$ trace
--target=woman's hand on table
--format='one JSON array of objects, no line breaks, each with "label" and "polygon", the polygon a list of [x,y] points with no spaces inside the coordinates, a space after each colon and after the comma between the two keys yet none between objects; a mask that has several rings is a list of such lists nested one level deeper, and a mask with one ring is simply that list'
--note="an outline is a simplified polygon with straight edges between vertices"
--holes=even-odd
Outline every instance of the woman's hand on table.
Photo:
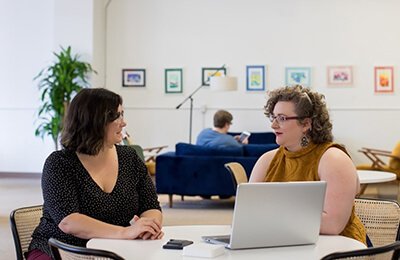
[{"label": "woman's hand on table", "polygon": [[131,226],[126,228],[130,229],[134,229],[132,239],[140,238],[144,240],[152,240],[161,239],[164,235],[164,234],[161,229],[161,224],[159,220],[157,218],[139,217],[136,214],[133,219],[131,221]]}]

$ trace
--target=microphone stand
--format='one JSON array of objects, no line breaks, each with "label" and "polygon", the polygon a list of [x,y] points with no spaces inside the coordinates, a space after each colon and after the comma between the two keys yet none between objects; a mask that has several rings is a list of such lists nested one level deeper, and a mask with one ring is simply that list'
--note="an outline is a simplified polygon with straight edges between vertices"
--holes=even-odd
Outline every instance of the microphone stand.
[{"label": "microphone stand", "polygon": [[214,76],[221,70],[225,68],[225,64],[224,64],[213,73],[208,79],[199,86],[176,107],[176,109],[180,109],[181,106],[188,100],[190,100],[190,109],[189,128],[189,142],[191,145],[192,135],[192,123],[193,105],[193,95],[203,87],[205,83],[208,83],[210,78]]}]

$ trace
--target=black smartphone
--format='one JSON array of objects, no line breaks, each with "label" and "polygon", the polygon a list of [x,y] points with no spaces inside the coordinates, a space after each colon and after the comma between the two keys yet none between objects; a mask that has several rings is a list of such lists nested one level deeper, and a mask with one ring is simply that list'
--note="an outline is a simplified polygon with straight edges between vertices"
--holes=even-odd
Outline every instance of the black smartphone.
[{"label": "black smartphone", "polygon": [[193,243],[193,241],[186,240],[170,239],[167,243],[163,245],[163,248],[166,249],[173,249],[182,250],[183,248],[184,247]]}]

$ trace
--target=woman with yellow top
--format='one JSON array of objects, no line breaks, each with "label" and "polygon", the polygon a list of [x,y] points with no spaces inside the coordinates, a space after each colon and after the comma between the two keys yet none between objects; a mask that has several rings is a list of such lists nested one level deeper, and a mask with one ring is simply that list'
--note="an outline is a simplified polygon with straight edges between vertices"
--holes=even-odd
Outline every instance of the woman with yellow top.
[{"label": "woman with yellow top", "polygon": [[298,86],[280,88],[269,92],[269,98],[265,107],[265,113],[272,123],[271,127],[276,135],[276,142],[281,146],[277,149],[267,152],[261,156],[255,165],[250,177],[250,182],[265,182],[304,181],[327,181],[327,186],[324,207],[320,229],[320,234],[341,235],[358,240],[370,246],[364,226],[354,212],[354,199],[360,188],[358,177],[354,164],[343,146],[333,142],[332,127],[323,95],[312,91],[308,88]]}]

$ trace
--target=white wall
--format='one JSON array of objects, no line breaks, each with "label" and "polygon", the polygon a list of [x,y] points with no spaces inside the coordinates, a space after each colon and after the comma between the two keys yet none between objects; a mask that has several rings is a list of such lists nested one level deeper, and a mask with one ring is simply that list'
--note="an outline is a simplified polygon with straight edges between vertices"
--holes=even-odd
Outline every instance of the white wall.
[{"label": "white wall", "polygon": [[81,54],[82,59],[91,62],[93,49],[93,13],[92,0],[43,0],[39,1],[21,0],[0,0],[0,117],[2,122],[0,129],[0,172],[25,172],[40,173],[46,157],[55,149],[51,138],[47,138],[43,141],[33,135],[37,125],[35,121],[39,104],[39,93],[37,83],[32,80],[41,69],[48,65],[54,60],[51,52],[60,50],[59,46],[66,46],[71,45],[73,52]]},{"label": "white wall", "polygon": [[39,101],[38,90],[33,80],[40,70],[51,58],[51,52],[53,48],[54,12],[54,0],[37,1],[23,0],[0,0],[0,94],[0,116],[1,120],[0,135],[0,171],[12,172],[13,171],[38,172],[42,165],[46,154],[50,152],[52,147],[51,140],[42,141],[34,136],[34,123]]},{"label": "white wall", "polygon": [[[2,121],[0,129],[0,172],[40,172],[45,158],[54,149],[51,140],[46,138],[44,142],[33,136],[35,127],[34,123],[39,96],[36,84],[32,79],[52,58],[52,51],[58,50],[59,45],[70,45],[97,69],[99,74],[93,78],[93,86],[104,86],[123,95],[128,123],[128,131],[136,142],[144,146],[168,144],[171,151],[177,141],[188,141],[189,111],[187,102],[179,111],[174,108],[201,83],[201,68],[227,65],[228,74],[239,77],[239,90],[233,93],[215,93],[204,87],[194,97],[193,132],[194,138],[201,129],[211,125],[211,118],[217,108],[229,109],[234,115],[233,131],[270,131],[269,123],[263,115],[262,108],[265,102],[265,93],[250,93],[245,91],[245,65],[267,65],[267,90],[284,85],[284,67],[289,66],[312,66],[312,88],[326,95],[334,125],[334,133],[338,142],[345,143],[357,163],[366,160],[355,151],[362,146],[371,146],[390,150],[400,134],[399,76],[400,17],[396,13],[400,8],[400,2],[393,0],[337,0],[329,1],[307,0],[302,1],[284,0],[200,0],[44,0],[40,1],[18,0],[0,0],[0,117]],[[326,87],[326,67],[330,65],[354,65],[355,82],[351,88]],[[375,94],[373,90],[373,67],[378,65],[391,65],[395,67],[395,94]],[[182,67],[184,71],[184,92],[180,94],[164,94],[164,68]],[[121,83],[121,68],[146,68],[147,83],[145,88],[122,88]]]},{"label": "white wall", "polygon": [[[169,0],[139,0],[133,1],[111,1],[108,11],[107,64],[107,87],[123,95],[129,131],[137,143],[147,146],[167,144],[173,149],[176,142],[188,140],[189,102],[178,111],[174,108],[201,83],[201,67],[216,67],[227,64],[229,74],[239,77],[239,90],[234,93],[214,93],[205,88],[194,95],[194,138],[203,127],[211,125],[212,115],[217,108],[225,108],[233,112],[234,118],[233,130],[265,131],[270,129],[269,124],[262,114],[262,108],[265,103],[265,93],[250,93],[245,91],[245,65],[267,65],[267,89],[276,88],[284,84],[284,70],[286,66],[312,66],[312,88],[325,94],[332,116],[336,141],[346,144],[356,163],[367,160],[356,152],[362,145],[391,149],[399,138],[400,128],[400,114],[398,81],[400,56],[400,33],[398,26],[400,19],[396,11],[400,9],[400,2],[393,0],[320,1],[316,0],[299,1],[285,0],[278,1],[270,0],[205,0],[201,1]],[[328,87],[326,81],[326,67],[330,65],[352,65],[354,69],[354,86],[345,88]],[[388,65],[395,67],[395,94],[374,94],[373,66]],[[164,94],[164,68],[182,67],[184,71],[184,94]],[[145,88],[122,88],[121,83],[121,68],[146,68],[147,83]]]}]

